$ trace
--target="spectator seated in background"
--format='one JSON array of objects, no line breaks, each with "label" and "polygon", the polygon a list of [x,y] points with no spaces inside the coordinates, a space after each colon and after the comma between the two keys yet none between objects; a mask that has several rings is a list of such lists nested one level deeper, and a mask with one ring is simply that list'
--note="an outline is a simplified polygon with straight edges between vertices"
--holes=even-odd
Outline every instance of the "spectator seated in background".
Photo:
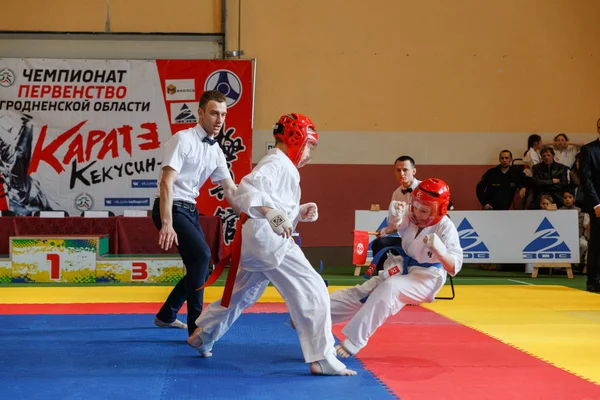
[{"label": "spectator seated in background", "polygon": [[531,134],[528,138],[527,150],[525,151],[523,160],[526,165],[525,171],[528,176],[531,176],[533,166],[541,162],[539,151],[542,147],[542,143],[541,136],[536,134]]},{"label": "spectator seated in background", "polygon": [[541,193],[550,194],[558,207],[562,206],[563,191],[568,187],[568,170],[565,166],[554,161],[554,151],[551,147],[545,146],[541,152],[542,162],[533,167],[533,171],[532,182],[534,190],[534,198],[539,199],[532,204],[539,204],[539,200]]},{"label": "spectator seated in background", "polygon": [[536,134],[533,134],[528,137],[527,148],[523,155],[524,169],[523,171],[529,182],[528,189],[522,198],[522,208],[527,209],[536,208],[538,199],[534,195],[534,191],[530,181],[533,174],[532,170],[533,166],[539,164],[541,161],[539,150],[543,147],[541,136]]},{"label": "spectator seated in background", "polygon": [[580,208],[575,206],[575,198],[573,190],[569,188],[563,192],[563,200],[564,206],[559,209],[564,210],[578,210],[578,226],[579,238],[580,260],[579,271],[581,272],[585,263],[588,246],[588,242],[587,237],[589,233],[590,216],[586,213],[582,212]]},{"label": "spectator seated in background", "polygon": [[502,150],[499,154],[499,160],[500,164],[495,167],[488,170],[476,186],[476,193],[483,210],[510,210],[516,191],[521,189],[520,196],[523,197],[525,193],[526,177],[521,171],[511,165],[513,160],[512,153],[508,150]]},{"label": "spectator seated in background", "polygon": [[578,153],[580,145],[569,143],[569,139],[565,133],[560,133],[554,137],[554,142],[553,147],[555,154],[555,161],[566,166],[566,167],[570,169],[574,166],[576,154]]},{"label": "spectator seated in background", "polygon": [[540,201],[539,206],[541,210],[556,210],[557,208],[552,196],[548,194],[542,194],[540,197]]}]

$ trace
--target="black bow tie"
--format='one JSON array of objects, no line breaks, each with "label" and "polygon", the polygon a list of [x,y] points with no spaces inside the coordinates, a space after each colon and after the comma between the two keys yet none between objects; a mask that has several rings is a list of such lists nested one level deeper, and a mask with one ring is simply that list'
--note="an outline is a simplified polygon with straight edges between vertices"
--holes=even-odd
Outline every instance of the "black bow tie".
[{"label": "black bow tie", "polygon": [[401,191],[404,195],[405,194],[413,192],[413,189],[412,188],[407,188],[409,189],[404,190],[406,189],[401,189]]},{"label": "black bow tie", "polygon": [[202,143],[203,142],[210,144],[211,146],[218,142],[214,139],[209,137],[210,136],[206,136],[202,139]]}]

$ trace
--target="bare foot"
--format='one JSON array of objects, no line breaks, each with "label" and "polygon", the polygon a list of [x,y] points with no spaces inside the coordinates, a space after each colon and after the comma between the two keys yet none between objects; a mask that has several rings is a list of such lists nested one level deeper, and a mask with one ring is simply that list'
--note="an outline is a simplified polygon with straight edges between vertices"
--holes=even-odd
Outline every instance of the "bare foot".
[{"label": "bare foot", "polygon": [[336,352],[338,357],[341,358],[348,358],[352,356],[341,344],[337,344],[339,345],[335,346]]},{"label": "bare foot", "polygon": [[188,339],[187,342],[190,346],[196,349],[202,357],[207,358],[212,356],[212,352],[204,348],[204,343],[200,335],[202,329],[198,326],[192,334]]},{"label": "bare foot", "polygon": [[[324,375],[323,370],[319,362],[313,362],[311,363],[310,364],[310,371],[312,375]],[[345,368],[332,374],[330,375],[341,376],[352,376],[357,375],[356,371]]]},{"label": "bare foot", "polygon": [[159,327],[166,327],[183,329],[187,329],[187,324],[184,323],[176,319],[176,320],[170,323],[165,322],[155,317],[154,322],[155,325]]},{"label": "bare foot", "polygon": [[201,327],[197,327],[189,338],[188,337],[187,343],[192,347],[196,349],[202,346],[203,345],[203,341],[201,337],[200,338],[200,334],[202,331]]}]

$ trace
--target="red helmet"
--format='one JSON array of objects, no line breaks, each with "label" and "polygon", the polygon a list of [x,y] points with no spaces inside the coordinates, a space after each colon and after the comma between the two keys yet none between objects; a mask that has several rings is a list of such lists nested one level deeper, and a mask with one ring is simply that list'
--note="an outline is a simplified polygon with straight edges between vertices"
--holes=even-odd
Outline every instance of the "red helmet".
[{"label": "red helmet", "polygon": [[304,150],[309,143],[316,146],[318,142],[318,134],[312,121],[307,117],[301,114],[293,113],[281,116],[274,128],[273,134],[275,138],[279,138],[282,142],[286,144],[288,149],[288,156],[294,165],[298,166],[302,158]]},{"label": "red helmet", "polygon": [[[450,190],[448,185],[440,179],[436,178],[428,178],[419,184],[412,194],[410,202],[411,221],[421,227],[436,225],[446,214],[450,203]],[[420,221],[415,217],[414,208],[420,206],[429,207],[431,210],[430,218],[426,222]]]}]

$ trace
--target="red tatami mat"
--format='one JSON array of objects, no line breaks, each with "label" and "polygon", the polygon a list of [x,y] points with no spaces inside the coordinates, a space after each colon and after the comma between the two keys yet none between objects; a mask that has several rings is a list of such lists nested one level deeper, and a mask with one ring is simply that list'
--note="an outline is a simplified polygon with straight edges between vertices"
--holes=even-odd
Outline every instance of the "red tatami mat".
[{"label": "red tatami mat", "polygon": [[[432,311],[419,307],[407,307],[382,326],[370,340],[368,344],[358,355],[359,360],[386,385],[403,400],[442,399],[446,400],[521,399],[546,399],[567,400],[600,399],[600,386],[578,377],[465,326],[456,323]],[[333,332],[340,338],[344,337],[341,331],[344,324],[336,324]]]}]

